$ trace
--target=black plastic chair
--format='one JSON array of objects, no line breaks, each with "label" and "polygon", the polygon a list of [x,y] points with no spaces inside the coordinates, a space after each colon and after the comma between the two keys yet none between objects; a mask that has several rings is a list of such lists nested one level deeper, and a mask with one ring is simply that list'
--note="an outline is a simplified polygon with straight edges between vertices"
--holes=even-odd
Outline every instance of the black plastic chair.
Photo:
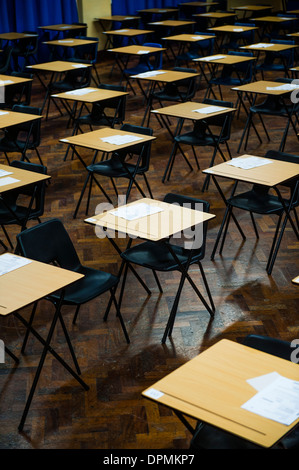
[{"label": "black plastic chair", "polygon": [[[228,42],[220,44],[219,49],[221,51],[229,51],[233,49],[235,50],[239,48],[241,46],[249,45],[254,43],[255,33],[256,30],[253,30],[249,31],[239,31],[238,34],[233,33],[231,34]],[[251,23],[235,22],[234,26],[237,30],[243,27],[253,27],[257,26],[253,23]]]},{"label": "black plastic chair", "polygon": [[[204,221],[203,226],[198,227],[198,232],[194,231],[194,239],[189,241],[189,246],[171,243],[171,239],[161,243],[145,241],[128,249],[121,254],[122,259],[126,262],[120,298],[122,298],[125,288],[126,277],[129,264],[134,264],[152,270],[160,292],[162,292],[162,290],[156,271],[164,272],[181,271],[181,277],[180,282],[173,305],[163,337],[162,343],[165,342],[167,335],[171,336],[172,331],[184,281],[188,279],[194,290],[212,318],[215,310],[213,301],[201,262],[204,258],[205,254],[207,227],[208,223]],[[193,198],[176,194],[169,193],[165,197],[163,201],[172,204],[176,204],[196,210],[200,210],[207,213],[210,207],[208,202]],[[198,265],[209,300],[210,306],[206,301],[200,291],[187,273],[190,266],[196,264]],[[182,266],[187,271],[182,273]],[[200,238],[196,238],[200,232]]]},{"label": "black plastic chair", "polygon": [[[268,187],[254,183],[250,189],[242,193],[234,195],[227,200],[227,206],[224,220],[226,223],[221,245],[220,253],[222,253],[233,209],[236,208],[250,213],[251,219],[257,239],[259,236],[253,214],[268,215],[278,215],[278,220],[266,268],[269,275],[271,274],[278,251],[288,219],[283,205],[278,195],[272,193]],[[290,210],[292,210],[297,224],[297,234],[299,227],[299,223],[296,210],[299,204],[299,184],[297,179],[282,184],[282,186],[289,190],[289,196],[283,196],[286,207],[290,206]],[[269,150],[264,157],[273,160],[279,160],[299,164],[299,156],[280,152],[273,150]]]},{"label": "black plastic chair", "polygon": [[[35,63],[37,63],[37,59],[36,57],[38,53],[39,39],[39,35],[34,31],[24,31],[22,32],[27,35],[23,38],[18,40],[12,51],[12,56],[14,63],[15,71],[24,71],[25,67],[31,63],[31,59]],[[22,65],[20,65],[20,57],[22,60]]]},{"label": "black plastic chair", "polygon": [[[265,56],[264,61],[256,66],[255,73],[260,72],[264,81],[265,77],[265,72],[283,72],[287,78],[289,75],[289,69],[294,66],[294,60],[295,56],[294,49],[290,49],[285,51],[279,52],[273,52],[269,49],[265,49]],[[275,39],[271,39],[270,43],[276,44],[287,45],[295,45],[295,40]]]},{"label": "black plastic chair", "polygon": [[[152,192],[146,174],[149,170],[151,151],[151,141],[142,144],[137,144],[127,149],[112,154],[110,159],[103,159],[97,163],[93,163],[86,168],[88,173],[81,192],[74,214],[75,219],[86,189],[89,182],[89,188],[86,209],[86,214],[88,214],[91,192],[93,183],[95,183],[109,202],[112,203],[111,199],[104,188],[95,177],[100,176],[110,178],[116,195],[118,196],[118,191],[113,179],[121,178],[129,180],[128,186],[126,192],[126,202],[127,202],[133,185],[133,183],[144,198],[145,194],[136,179],[137,176],[143,176],[147,189],[151,198],[153,198]],[[153,129],[129,124],[124,124],[121,128],[122,131],[131,132],[149,136],[153,136]],[[95,153],[94,162],[97,155]]]},{"label": "black plastic chair", "polygon": [[[14,125],[7,128],[4,137],[0,141],[0,152],[4,152],[7,162],[9,163],[8,153],[17,153],[21,154],[21,161],[25,160],[30,161],[27,152],[29,150],[34,150],[36,153],[41,165],[43,164],[38,147],[39,147],[41,140],[41,119],[35,119],[37,120]],[[12,111],[21,113],[25,113],[37,115],[41,115],[41,109],[33,106],[13,105]]]},{"label": "black plastic chair", "polygon": [[[195,147],[199,147],[208,146],[214,148],[209,167],[213,166],[217,152],[218,150],[223,160],[226,161],[226,158],[220,146],[221,144],[225,144],[230,159],[231,158],[231,154],[228,142],[229,142],[231,131],[231,126],[234,113],[230,112],[231,113],[211,117],[206,120],[195,121],[193,127],[192,131],[175,136],[171,153],[163,176],[162,181],[169,180],[174,164],[178,149],[179,147],[183,157],[187,163],[189,167],[192,171],[192,167],[186,155],[182,150],[181,146],[186,145],[191,146],[198,170],[200,168],[196,154]],[[206,99],[202,102],[209,105],[221,106],[231,108],[234,106],[232,102],[208,99]],[[203,187],[203,191],[208,188],[209,183],[209,179],[207,174]]]},{"label": "black plastic chair", "polygon": [[[12,249],[13,249],[13,245],[5,227],[11,225],[17,225],[21,227],[21,231],[26,229],[28,221],[33,220],[37,220],[40,224],[40,219],[44,212],[44,208],[46,184],[44,180],[35,184],[31,184],[18,189],[13,190],[3,193],[0,199],[0,225]],[[47,175],[47,168],[44,166],[28,162],[14,161],[11,164],[12,167]]]},{"label": "black plastic chair", "polygon": [[[251,82],[253,77],[253,65],[254,61],[248,61],[241,63],[233,65],[227,65],[223,66],[220,76],[215,78],[210,79],[209,82],[205,97],[209,98],[213,85],[217,86],[219,91],[221,101],[223,98],[221,86],[225,86],[234,87],[244,85]],[[228,55],[236,56],[253,57],[253,53],[249,52],[229,51]],[[213,97],[215,94],[213,91]]]},{"label": "black plastic chair", "polygon": [[[106,318],[113,302],[117,312],[117,316],[120,321],[127,343],[130,342],[115,295],[115,291],[119,281],[118,277],[104,271],[82,265],[80,261],[74,246],[62,222],[58,219],[52,219],[20,233],[17,237],[18,242],[22,255],[34,260],[45,263],[58,265],[62,268],[83,274],[84,278],[69,286],[65,290],[63,301],[63,305],[72,305],[76,307],[73,323],[75,323],[79,312],[80,306],[92,300],[109,291],[110,297],[104,318]],[[46,298],[55,305],[60,301],[60,291],[57,291]],[[29,334],[29,330],[27,330],[22,349],[24,350]],[[34,314],[34,311],[29,323],[32,324]]]},{"label": "black plastic chair", "polygon": [[[157,100],[161,108],[164,102],[183,102],[190,101],[193,99],[198,88],[198,73],[196,69],[180,67],[174,67],[173,71],[197,74],[192,77],[177,81],[178,82],[167,83],[164,88],[156,92],[151,92],[149,98],[149,103],[148,105],[149,109],[152,109],[154,100]],[[148,127],[150,121],[151,113],[148,113],[148,118],[147,125]]]},{"label": "black plastic chair", "polygon": [[10,85],[5,88],[5,102],[0,104],[0,108],[12,109],[13,105],[22,105],[29,106],[31,102],[32,84],[33,75],[28,73],[20,72],[12,72],[11,76],[29,79],[27,82]]},{"label": "black plastic chair", "polygon": [[[198,422],[197,427],[190,444],[190,449],[193,451],[197,451],[207,449],[213,450],[220,449],[236,449],[244,450],[248,449],[256,450],[263,448],[244,439],[208,424],[202,422]],[[293,349],[289,342],[278,339],[265,336],[255,335],[248,335],[243,342],[244,345],[281,358],[286,360],[290,360]],[[271,448],[273,449],[299,449],[299,428],[297,427],[280,441]]]},{"label": "black plastic chair", "polygon": [[197,43],[191,43],[189,49],[185,52],[183,52],[175,57],[175,65],[179,65],[182,61],[188,67],[189,63],[193,60],[202,57],[212,55],[214,50],[216,36],[214,33],[206,32],[195,32],[191,35],[198,35],[211,36],[211,39],[202,40]]},{"label": "black plastic chair", "polygon": [[84,40],[96,41],[89,44],[78,46],[74,48],[74,55],[68,61],[89,64],[91,64],[94,72],[95,72],[96,80],[92,75],[91,77],[97,86],[101,83],[100,77],[97,70],[96,65],[98,57],[98,45],[99,39],[96,37],[90,37],[84,35],[80,36],[75,36],[79,39]]}]

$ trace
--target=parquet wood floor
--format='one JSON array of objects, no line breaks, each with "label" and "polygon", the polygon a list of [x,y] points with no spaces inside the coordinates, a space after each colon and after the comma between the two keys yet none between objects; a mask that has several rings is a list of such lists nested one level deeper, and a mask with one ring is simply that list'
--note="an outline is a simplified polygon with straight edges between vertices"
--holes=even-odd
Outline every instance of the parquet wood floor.
[{"label": "parquet wood floor", "polygon": [[[265,269],[270,245],[274,233],[276,221],[275,217],[256,217],[260,238],[256,239],[248,214],[238,214],[247,238],[244,243],[231,223],[223,255],[210,260],[210,256],[224,211],[223,205],[213,184],[205,194],[200,191],[204,179],[201,171],[189,172],[183,160],[178,157],[170,182],[162,184],[161,179],[171,148],[171,142],[166,129],[160,127],[153,117],[151,124],[158,139],[152,145],[151,167],[148,176],[155,199],[162,199],[167,192],[175,192],[209,200],[216,218],[209,223],[206,256],[203,264],[216,306],[216,313],[213,320],[198,301],[190,286],[185,284],[172,336],[163,346],[160,342],[178,283],[178,274],[160,275],[165,292],[160,295],[150,272],[138,270],[153,292],[148,297],[130,274],[123,302],[122,311],[132,343],[127,346],[113,310],[105,324],[103,318],[107,297],[100,298],[82,307],[77,324],[72,324],[72,308],[64,307],[64,316],[82,371],[82,376],[91,388],[88,392],[83,391],[52,357],[48,356],[22,434],[17,429],[39,358],[41,347],[34,339],[30,338],[25,356],[20,353],[24,329],[12,316],[1,320],[1,337],[13,352],[21,358],[17,367],[9,357],[0,366],[0,449],[188,449],[191,435],[172,412],[141,397],[141,391],[222,338],[239,341],[251,332],[291,340],[299,337],[298,288],[290,282],[299,272],[298,250],[299,244],[291,228],[287,227],[272,275],[268,276]],[[50,118],[42,122],[42,138],[40,152],[52,179],[47,191],[44,221],[56,216],[62,220],[71,236],[84,264],[117,273],[119,260],[108,240],[96,237],[93,227],[84,224],[85,212],[83,203],[75,221],[72,215],[85,178],[85,170],[77,159],[63,161],[66,146],[57,139],[69,136],[73,130],[67,127],[67,116],[60,117],[55,108],[51,107]],[[266,120],[271,139],[260,144],[252,133],[247,153],[262,155],[269,149],[278,149],[284,123],[282,119],[270,118]],[[136,96],[130,93],[127,102],[126,122],[140,124],[144,110],[144,102],[135,82]],[[45,334],[53,311],[51,304],[41,301],[35,325],[40,334]],[[116,69],[110,77],[111,57],[102,54],[98,68],[103,83],[119,83],[119,76]],[[233,157],[237,155],[237,148],[245,122],[244,111],[234,118],[230,146]],[[36,77],[33,88],[32,105],[40,105],[44,96]],[[285,151],[298,155],[299,143],[291,130]],[[54,339],[58,351],[68,356],[62,333],[58,326]],[[210,149],[203,148],[200,152],[201,170],[209,165]],[[89,214],[105,199],[95,190]],[[194,100],[202,101],[205,89],[203,81]],[[224,98],[235,101],[236,97],[232,91],[224,89]],[[191,269],[193,277],[200,284],[200,279],[195,267]],[[85,161],[90,161],[91,152],[82,151]],[[230,191],[231,183],[223,182],[226,193]],[[141,197],[134,189],[130,200]],[[11,226],[9,233],[14,237],[18,231]],[[119,185],[120,193],[124,192],[124,186]],[[114,193],[108,184],[109,194]],[[32,153],[32,162],[37,160]]]}]

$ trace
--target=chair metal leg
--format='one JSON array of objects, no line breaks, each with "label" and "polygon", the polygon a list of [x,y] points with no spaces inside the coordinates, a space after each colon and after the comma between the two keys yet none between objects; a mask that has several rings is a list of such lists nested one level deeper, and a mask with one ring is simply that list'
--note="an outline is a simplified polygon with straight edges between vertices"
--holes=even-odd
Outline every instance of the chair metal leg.
[{"label": "chair metal leg", "polygon": [[155,270],[152,270],[153,274],[157,284],[158,288],[161,294],[162,292],[163,294],[163,290],[161,285],[159,279]]},{"label": "chair metal leg", "polygon": [[19,360],[5,345],[4,350],[5,348],[5,353],[7,353],[18,365],[19,361]]}]

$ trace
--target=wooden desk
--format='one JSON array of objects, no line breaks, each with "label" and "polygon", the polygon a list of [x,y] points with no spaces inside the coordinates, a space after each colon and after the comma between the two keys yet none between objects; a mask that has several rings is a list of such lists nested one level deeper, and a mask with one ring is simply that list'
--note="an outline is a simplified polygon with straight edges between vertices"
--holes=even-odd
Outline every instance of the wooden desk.
[{"label": "wooden desk", "polygon": [[210,41],[214,39],[214,37],[210,35],[198,34],[187,34],[183,33],[181,34],[173,35],[165,37],[162,38],[163,41],[178,43],[179,47],[177,52],[174,52],[172,48],[170,47],[172,54],[174,59],[180,55],[183,54],[186,47],[187,46],[192,43],[197,43],[200,47],[200,42],[205,41]]},{"label": "wooden desk", "polygon": [[271,11],[273,7],[270,5],[247,5],[245,6],[241,6],[231,7],[231,9],[237,12],[242,12],[243,14],[243,19],[245,18],[247,13],[260,14],[264,12]]},{"label": "wooden desk", "polygon": [[[216,106],[190,101],[169,106],[166,106],[156,110],[152,110],[151,112],[155,113],[161,117],[164,124],[170,133],[172,141],[174,140],[175,136],[181,134],[185,119],[192,120],[193,122],[204,121],[208,129],[210,129],[210,133],[212,136],[212,131],[209,127],[209,120],[214,118],[215,116],[226,115],[228,119],[230,114],[235,112],[236,108],[220,107],[220,109]],[[166,178],[169,179],[175,156],[172,150],[161,182],[164,182]],[[163,116],[178,118],[178,123],[176,127],[175,134],[172,133]],[[219,141],[215,138],[215,147],[220,153],[225,161],[225,157],[219,145]],[[193,169],[181,149],[182,154],[191,171]],[[209,113],[202,112],[198,112],[198,110],[206,110],[204,109],[209,108]],[[208,184],[209,176],[204,183],[204,189]],[[214,108],[215,108],[215,112],[210,112]]]},{"label": "wooden desk", "polygon": [[[143,80],[150,81],[151,83],[147,93],[145,97],[147,104],[141,125],[143,126],[147,115],[149,115],[149,111],[152,109],[152,105],[150,97],[154,91],[157,84],[162,83],[174,83],[183,80],[195,77],[200,75],[199,73],[197,74],[186,72],[177,71],[171,70],[167,70],[161,69],[163,70],[154,71],[147,73],[143,73],[136,75],[132,75],[131,78],[143,81]],[[140,86],[141,90],[142,88],[141,84]]]},{"label": "wooden desk", "polygon": [[[128,208],[142,203],[155,208],[161,209],[161,212],[154,213],[131,221],[113,214],[114,209],[101,214],[96,215],[85,220],[85,222],[98,227],[101,227],[108,231],[108,238],[118,253],[122,253],[114,240],[114,236],[109,236],[109,231],[115,232],[127,235],[128,237],[137,238],[153,242],[162,243],[172,235],[180,232],[194,226],[198,225],[215,217],[214,215],[174,204],[171,204],[147,198],[126,204]],[[172,327],[176,313],[176,301],[174,303],[170,313],[169,320],[166,326],[162,341],[164,343],[168,334]],[[205,302],[205,306],[212,316],[214,314]],[[171,252],[171,250],[166,242],[165,249]],[[182,274],[185,268],[181,265]],[[133,269],[130,264],[129,269]],[[179,262],[176,258],[175,263]]]},{"label": "wooden desk", "polygon": [[82,29],[82,25],[76,24],[57,24],[55,25],[39,26],[39,29],[50,31],[61,32],[75,31],[79,29]]},{"label": "wooden desk", "polygon": [[[141,40],[139,37],[142,36],[146,36],[154,32],[153,30],[141,29],[129,29],[124,28],[124,29],[113,30],[107,31],[103,31],[102,34],[104,34],[109,38],[106,42],[106,46],[104,47],[112,47],[113,49],[113,36],[121,38],[127,38],[129,44],[140,44]],[[145,38],[141,41],[145,42]]]},{"label": "wooden desk", "polygon": [[[204,57],[193,59],[193,62],[198,63],[200,70],[202,75],[206,81],[207,85],[205,96],[206,98],[211,92],[216,100],[217,98],[213,90],[212,83],[211,81],[216,78],[220,67],[227,66],[231,67],[236,74],[242,84],[242,78],[239,73],[237,69],[237,65],[248,63],[248,67],[250,67],[251,62],[257,59],[254,57],[250,57],[239,55],[232,55],[219,53],[211,56]],[[205,70],[205,66],[207,66],[210,76],[209,79]]]},{"label": "wooden desk", "polygon": [[[252,18],[249,20],[255,23],[262,23],[262,28],[260,34],[261,39],[262,38],[267,34],[269,38],[270,36],[271,38],[271,34],[274,27],[279,27],[282,29],[287,22],[297,21],[297,18],[287,17],[288,16],[283,17],[273,16],[264,16],[262,17],[258,17]],[[288,31],[284,31],[285,34]]]},{"label": "wooden desk", "polygon": [[26,113],[17,112],[8,110],[0,110],[0,129],[8,128],[9,127],[20,124],[28,122],[32,122],[43,118],[41,117],[43,116]]},{"label": "wooden desk", "polygon": [[[263,447],[270,448],[298,424],[298,420],[288,426],[263,417],[240,407],[258,392],[246,380],[275,371],[285,377],[299,381],[298,365],[296,364],[228,340],[223,339],[163,378],[142,392],[143,397],[164,405],[172,409],[180,418],[184,415],[210,424]],[[194,432],[189,423],[183,420],[191,432]]]},{"label": "wooden desk", "polygon": [[191,16],[195,19],[206,19],[207,21],[208,27],[213,27],[215,23],[218,20],[224,20],[222,21],[231,20],[237,15],[235,13],[231,13],[227,12],[223,13],[219,12],[208,12],[206,13],[194,14]]},{"label": "wooden desk", "polygon": [[[18,429],[22,431],[34,394],[47,353],[51,352],[54,356],[83,387],[86,391],[88,387],[79,376],[80,371],[77,373],[62,359],[50,345],[55,327],[59,318],[61,318],[60,308],[63,297],[65,287],[84,277],[82,274],[66,270],[52,265],[46,264],[31,260],[28,264],[0,276],[0,285],[1,297],[0,316],[6,316],[13,313],[37,338],[44,345],[39,362]],[[55,310],[46,340],[44,340],[20,314],[19,310],[33,303],[35,304],[41,299],[52,293],[62,289],[61,298]],[[1,258],[10,254],[0,256],[0,267],[1,265]]]},{"label": "wooden desk", "polygon": [[[64,53],[61,58],[61,60],[63,60],[67,58],[67,49],[70,49],[82,46],[98,43],[98,41],[82,39],[78,38],[67,38],[65,39],[57,39],[48,41],[44,41],[43,44],[45,44],[49,46],[51,52],[50,53],[50,59],[54,56],[53,52],[55,48],[60,47],[64,48]],[[57,55],[59,54],[54,54]]]},{"label": "wooden desk", "polygon": [[[239,153],[246,133],[247,131],[247,135],[244,148],[246,149],[248,140],[251,123],[260,142],[262,142],[260,137],[252,121],[252,117],[250,112],[245,105],[243,98],[243,93],[244,93],[250,106],[254,106],[258,96],[260,95],[277,97],[281,98],[287,118],[287,122],[280,145],[280,150],[283,151],[287,136],[287,132],[290,124],[297,136],[297,133],[295,125],[292,118],[292,111],[289,111],[285,101],[289,97],[292,92],[291,86],[296,91],[296,84],[288,84],[290,85],[288,89],[282,89],[281,87],[283,83],[265,80],[261,80],[237,87],[233,87],[232,90],[237,91],[240,102],[240,106],[242,106],[248,116],[246,124],[243,131],[237,152]],[[267,136],[269,139],[268,133],[261,117],[260,118]],[[251,98],[251,94],[253,94],[253,99]]]},{"label": "wooden desk", "polygon": [[0,74],[0,86],[7,86],[24,83],[32,81],[32,78],[26,78],[17,76]]},{"label": "wooden desk", "polygon": [[[81,68],[92,67],[92,64],[88,64],[66,61],[52,61],[43,63],[29,66],[26,67],[36,73],[39,80],[45,90],[45,97],[41,109],[43,110],[46,104],[47,100],[50,100],[50,88],[53,82],[55,81],[56,77],[63,73],[66,73],[77,68]],[[46,85],[41,77],[46,72],[50,72],[50,79]],[[62,115],[61,109],[59,107],[58,109],[61,115]],[[54,100],[55,106],[56,104]]]},{"label": "wooden desk", "polygon": [[[267,159],[270,163],[262,166],[258,166],[250,169],[244,169],[233,166],[227,162],[222,163],[211,168],[203,170],[203,173],[210,174],[222,199],[227,207],[227,200],[230,196],[226,197],[222,191],[217,181],[217,177],[223,177],[236,181],[231,194],[235,194],[238,182],[244,182],[252,184],[257,184],[273,188],[277,195],[286,215],[299,239],[299,234],[289,214],[290,210],[283,198],[278,187],[281,184],[294,179],[298,179],[299,171],[299,165],[294,163],[285,162],[285,161]],[[274,237],[266,269],[268,274],[271,274],[279,247],[281,239],[284,229],[282,228],[276,242],[275,235]],[[228,216],[228,210],[227,208],[212,252],[211,259],[213,259],[217,249],[223,230],[226,221]],[[243,155],[237,159],[246,159],[252,155]],[[264,161],[266,160],[262,157],[256,157]],[[238,224],[237,225],[241,234],[242,234]]]},{"label": "wooden desk", "polygon": [[9,32],[5,33],[0,33],[0,40],[13,41],[11,42],[16,41],[29,37],[33,37],[37,35],[37,34],[22,33],[14,32]]}]

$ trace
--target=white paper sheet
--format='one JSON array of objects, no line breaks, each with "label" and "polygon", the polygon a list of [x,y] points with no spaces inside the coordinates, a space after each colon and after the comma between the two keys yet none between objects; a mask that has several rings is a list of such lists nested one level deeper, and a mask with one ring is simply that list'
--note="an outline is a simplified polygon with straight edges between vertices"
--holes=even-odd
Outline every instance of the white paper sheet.
[{"label": "white paper sheet", "polygon": [[161,71],[153,70],[155,71],[150,71],[141,73],[135,76],[138,77],[149,77],[158,75],[166,73],[166,71]]},{"label": "white paper sheet", "polygon": [[150,53],[150,50],[139,50],[137,53],[137,54],[142,55],[142,54],[146,54]]},{"label": "white paper sheet", "polygon": [[14,183],[19,181],[19,180],[8,176],[6,177],[0,178],[0,186],[3,186]]},{"label": "white paper sheet", "polygon": [[77,68],[85,68],[88,66],[84,64],[72,64],[72,67]]},{"label": "white paper sheet", "polygon": [[204,37],[199,35],[195,35],[197,36],[192,36],[191,38],[196,40],[203,39],[208,39]]},{"label": "white paper sheet", "polygon": [[265,165],[272,163],[272,161],[268,159],[255,157],[251,156],[253,157],[241,158],[234,158],[226,163],[229,164],[229,165],[244,169],[250,169]]},{"label": "white paper sheet", "polygon": [[225,110],[226,108],[218,106],[207,106],[207,107],[196,109],[192,111],[195,112],[203,114],[207,114],[216,113],[216,112]]},{"label": "white paper sheet", "polygon": [[0,177],[6,176],[11,174],[13,173],[5,170],[0,169]]},{"label": "white paper sheet", "polygon": [[144,203],[139,203],[141,204],[136,204],[132,206],[123,206],[116,210],[111,212],[111,214],[115,215],[116,217],[120,217],[130,221],[133,220],[137,219],[163,211],[161,208]]},{"label": "white paper sheet", "polygon": [[0,116],[3,115],[9,114],[9,112],[7,111],[0,111]]},{"label": "white paper sheet", "polygon": [[299,85],[288,83],[285,84],[273,87],[266,87],[267,90],[291,90],[289,91],[299,88]]},{"label": "white paper sheet", "polygon": [[269,385],[264,388],[240,407],[244,409],[264,417],[286,425],[292,424],[299,416],[299,382],[280,376]]},{"label": "white paper sheet", "polygon": [[164,394],[164,393],[157,390],[153,388],[151,388],[144,392],[144,396],[145,395],[151,398],[156,399],[157,399],[161,398]]},{"label": "white paper sheet", "polygon": [[247,381],[255,390],[259,391],[263,390],[266,386],[270,385],[273,381],[280,377],[280,373],[279,375],[276,371],[273,372],[249,379]]},{"label": "white paper sheet", "polygon": [[84,95],[97,91],[99,91],[99,89],[76,89],[78,90],[73,90],[66,92],[66,94],[73,95]]},{"label": "white paper sheet", "polygon": [[58,40],[59,43],[72,43],[75,41],[71,40]]},{"label": "white paper sheet", "polygon": [[202,60],[209,61],[214,60],[218,60],[222,59],[226,57],[225,55],[213,55],[215,56],[211,56],[199,59]]},{"label": "white paper sheet", "polygon": [[12,84],[15,82],[12,80],[8,79],[6,80],[0,80],[0,85],[7,84]]},{"label": "white paper sheet", "polygon": [[102,141],[111,144],[118,145],[122,145],[140,140],[141,140],[144,138],[142,137],[127,135],[112,135],[114,136],[110,136],[101,138]]},{"label": "white paper sheet", "polygon": [[19,268],[32,262],[32,261],[26,258],[16,256],[10,253],[6,253],[1,256],[0,257],[0,275],[3,275],[14,270]]},{"label": "white paper sheet", "polygon": [[272,47],[275,44],[265,43],[256,43],[258,44],[253,44],[248,46],[248,47],[253,48],[257,47],[264,48]]}]

